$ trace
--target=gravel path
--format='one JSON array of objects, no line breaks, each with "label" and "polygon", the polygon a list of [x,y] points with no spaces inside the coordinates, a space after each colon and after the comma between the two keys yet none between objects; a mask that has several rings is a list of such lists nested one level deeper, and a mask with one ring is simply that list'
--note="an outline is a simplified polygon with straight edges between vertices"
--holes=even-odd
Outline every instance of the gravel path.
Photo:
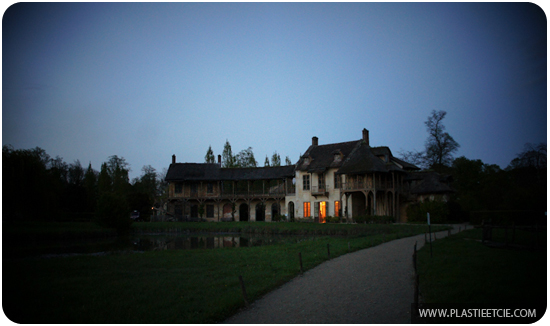
[{"label": "gravel path", "polygon": [[[414,296],[414,288],[412,256],[415,242],[418,248],[424,245],[424,235],[399,239],[332,259],[306,272],[251,304],[250,307],[227,319],[224,323],[248,324],[252,323],[278,324],[291,323],[308,324],[335,323],[340,324],[363,323],[411,323],[410,312]],[[445,237],[449,231],[443,231],[436,234],[438,239]],[[458,225],[455,225],[452,233],[458,232]]]}]

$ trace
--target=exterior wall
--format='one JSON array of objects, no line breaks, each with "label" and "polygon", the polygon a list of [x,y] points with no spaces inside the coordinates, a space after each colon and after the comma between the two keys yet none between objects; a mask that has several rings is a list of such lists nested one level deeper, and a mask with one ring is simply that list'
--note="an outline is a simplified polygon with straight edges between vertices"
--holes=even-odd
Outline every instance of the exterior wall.
[{"label": "exterior wall", "polygon": [[[315,202],[328,202],[327,216],[336,216],[335,211],[335,201],[341,201],[342,215],[344,211],[343,200],[340,193],[340,189],[335,189],[334,180],[334,173],[337,169],[330,169],[324,173],[326,190],[327,194],[314,195],[314,191],[319,185],[319,175],[316,173],[310,173],[302,171],[296,171],[296,191],[294,196],[286,196],[285,201],[285,207],[288,207],[289,203],[293,201],[295,208],[295,218],[305,218],[309,216],[304,216],[304,202],[310,202],[310,218],[315,218]],[[309,185],[309,190],[304,190],[303,176],[308,175],[310,180]]]}]

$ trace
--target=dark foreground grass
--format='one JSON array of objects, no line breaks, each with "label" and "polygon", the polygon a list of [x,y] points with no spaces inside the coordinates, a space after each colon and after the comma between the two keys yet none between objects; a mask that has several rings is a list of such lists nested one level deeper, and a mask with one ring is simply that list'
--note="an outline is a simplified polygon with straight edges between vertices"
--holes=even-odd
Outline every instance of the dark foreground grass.
[{"label": "dark foreground grass", "polygon": [[[421,301],[425,303],[450,303],[511,304],[546,303],[547,276],[546,261],[546,232],[539,234],[539,240],[543,239],[538,250],[526,249],[521,250],[515,249],[494,248],[486,246],[481,243],[481,229],[471,229],[433,243],[433,255],[431,259],[429,245],[423,247],[418,253],[418,270],[420,287]],[[515,240],[516,245],[523,245],[530,249],[536,241],[536,234],[518,231]],[[498,234],[494,234],[493,239],[505,239],[501,230]]]},{"label": "dark foreground grass", "polygon": [[[219,322],[232,315],[244,306],[242,294],[238,277],[242,275],[250,302],[299,275],[299,264],[298,253],[302,254],[304,270],[310,269],[328,259],[327,244],[330,244],[330,253],[332,258],[348,252],[348,243],[352,251],[372,246],[395,239],[425,232],[425,226],[396,225],[389,228],[383,227],[384,232],[373,231],[371,236],[328,237],[324,236],[295,243],[258,247],[146,252],[142,253],[43,259],[39,258],[3,259],[3,306],[5,315],[14,322],[23,323],[211,323]],[[380,230],[379,226],[371,225],[372,230]]]}]

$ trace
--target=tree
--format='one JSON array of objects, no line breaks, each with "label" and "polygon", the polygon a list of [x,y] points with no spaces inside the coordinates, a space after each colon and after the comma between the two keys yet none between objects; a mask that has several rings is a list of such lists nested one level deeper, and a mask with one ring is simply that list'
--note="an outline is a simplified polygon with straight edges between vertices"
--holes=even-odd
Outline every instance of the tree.
[{"label": "tree", "polygon": [[97,172],[93,170],[90,162],[88,167],[84,176],[84,186],[86,190],[87,198],[87,211],[92,212],[95,210],[95,207],[97,195]]},{"label": "tree", "polygon": [[226,140],[222,154],[222,167],[225,168],[231,168],[235,167],[235,159],[232,153],[231,145],[230,144],[228,140]]},{"label": "tree", "polygon": [[431,169],[450,165],[453,159],[452,154],[457,151],[460,146],[448,133],[444,131],[445,127],[442,122],[447,113],[444,111],[435,111],[434,109],[425,124],[429,135],[425,145],[425,153],[427,162]]},{"label": "tree", "polygon": [[271,161],[271,166],[280,166],[281,164],[281,159],[279,154],[275,151],[272,156]]},{"label": "tree", "polygon": [[205,156],[205,163],[215,163],[215,159],[213,151],[210,145]]},{"label": "tree", "polygon": [[507,169],[524,168],[546,169],[547,164],[546,160],[547,148],[546,144],[542,143],[535,145],[530,143],[526,143],[524,147],[524,151],[518,154],[516,158],[511,161]]},{"label": "tree", "polygon": [[243,150],[236,155],[234,159],[234,165],[237,167],[243,168],[250,167],[257,167],[257,162],[254,157],[253,150],[252,152],[252,147],[249,147],[245,150]]},{"label": "tree", "polygon": [[264,163],[264,167],[269,167],[270,165],[269,159],[267,155],[266,156]]},{"label": "tree", "polygon": [[291,158],[290,160],[289,156],[286,156],[285,161],[285,165],[292,165]]},{"label": "tree", "polygon": [[453,160],[452,154],[457,151],[460,146],[445,130],[445,126],[443,125],[442,121],[446,115],[446,111],[437,111],[433,110],[427,121],[425,123],[428,133],[428,137],[425,143],[425,151],[400,151],[399,154],[401,158],[405,161],[418,166],[424,169],[433,169],[440,172],[443,170],[448,170]]},{"label": "tree", "polygon": [[116,193],[106,192],[100,196],[97,206],[96,212],[96,220],[98,224],[104,227],[115,228],[119,234],[124,234],[129,231],[132,221],[130,218],[130,210],[125,196]]},{"label": "tree", "polygon": [[124,194],[128,193],[129,185],[129,163],[127,163],[123,157],[119,157],[116,155],[112,155],[109,159],[106,166],[107,168],[107,172],[111,178],[112,186],[112,191]]}]

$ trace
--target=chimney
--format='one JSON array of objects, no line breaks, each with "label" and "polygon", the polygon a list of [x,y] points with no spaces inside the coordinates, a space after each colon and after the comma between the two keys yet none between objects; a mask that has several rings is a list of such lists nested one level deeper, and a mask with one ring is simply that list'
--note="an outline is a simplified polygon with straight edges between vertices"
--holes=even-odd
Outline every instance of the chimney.
[{"label": "chimney", "polygon": [[221,155],[218,155],[218,163],[221,167]]},{"label": "chimney", "polygon": [[314,136],[313,138],[312,136],[312,146],[318,146],[318,137]]},{"label": "chimney", "polygon": [[172,164],[175,164],[176,162],[176,155],[174,155],[176,154],[172,155]]},{"label": "chimney", "polygon": [[368,147],[369,145],[370,147],[369,140],[369,132],[368,130],[364,128],[362,132],[362,134],[363,138],[362,136],[363,141],[365,141]]}]

